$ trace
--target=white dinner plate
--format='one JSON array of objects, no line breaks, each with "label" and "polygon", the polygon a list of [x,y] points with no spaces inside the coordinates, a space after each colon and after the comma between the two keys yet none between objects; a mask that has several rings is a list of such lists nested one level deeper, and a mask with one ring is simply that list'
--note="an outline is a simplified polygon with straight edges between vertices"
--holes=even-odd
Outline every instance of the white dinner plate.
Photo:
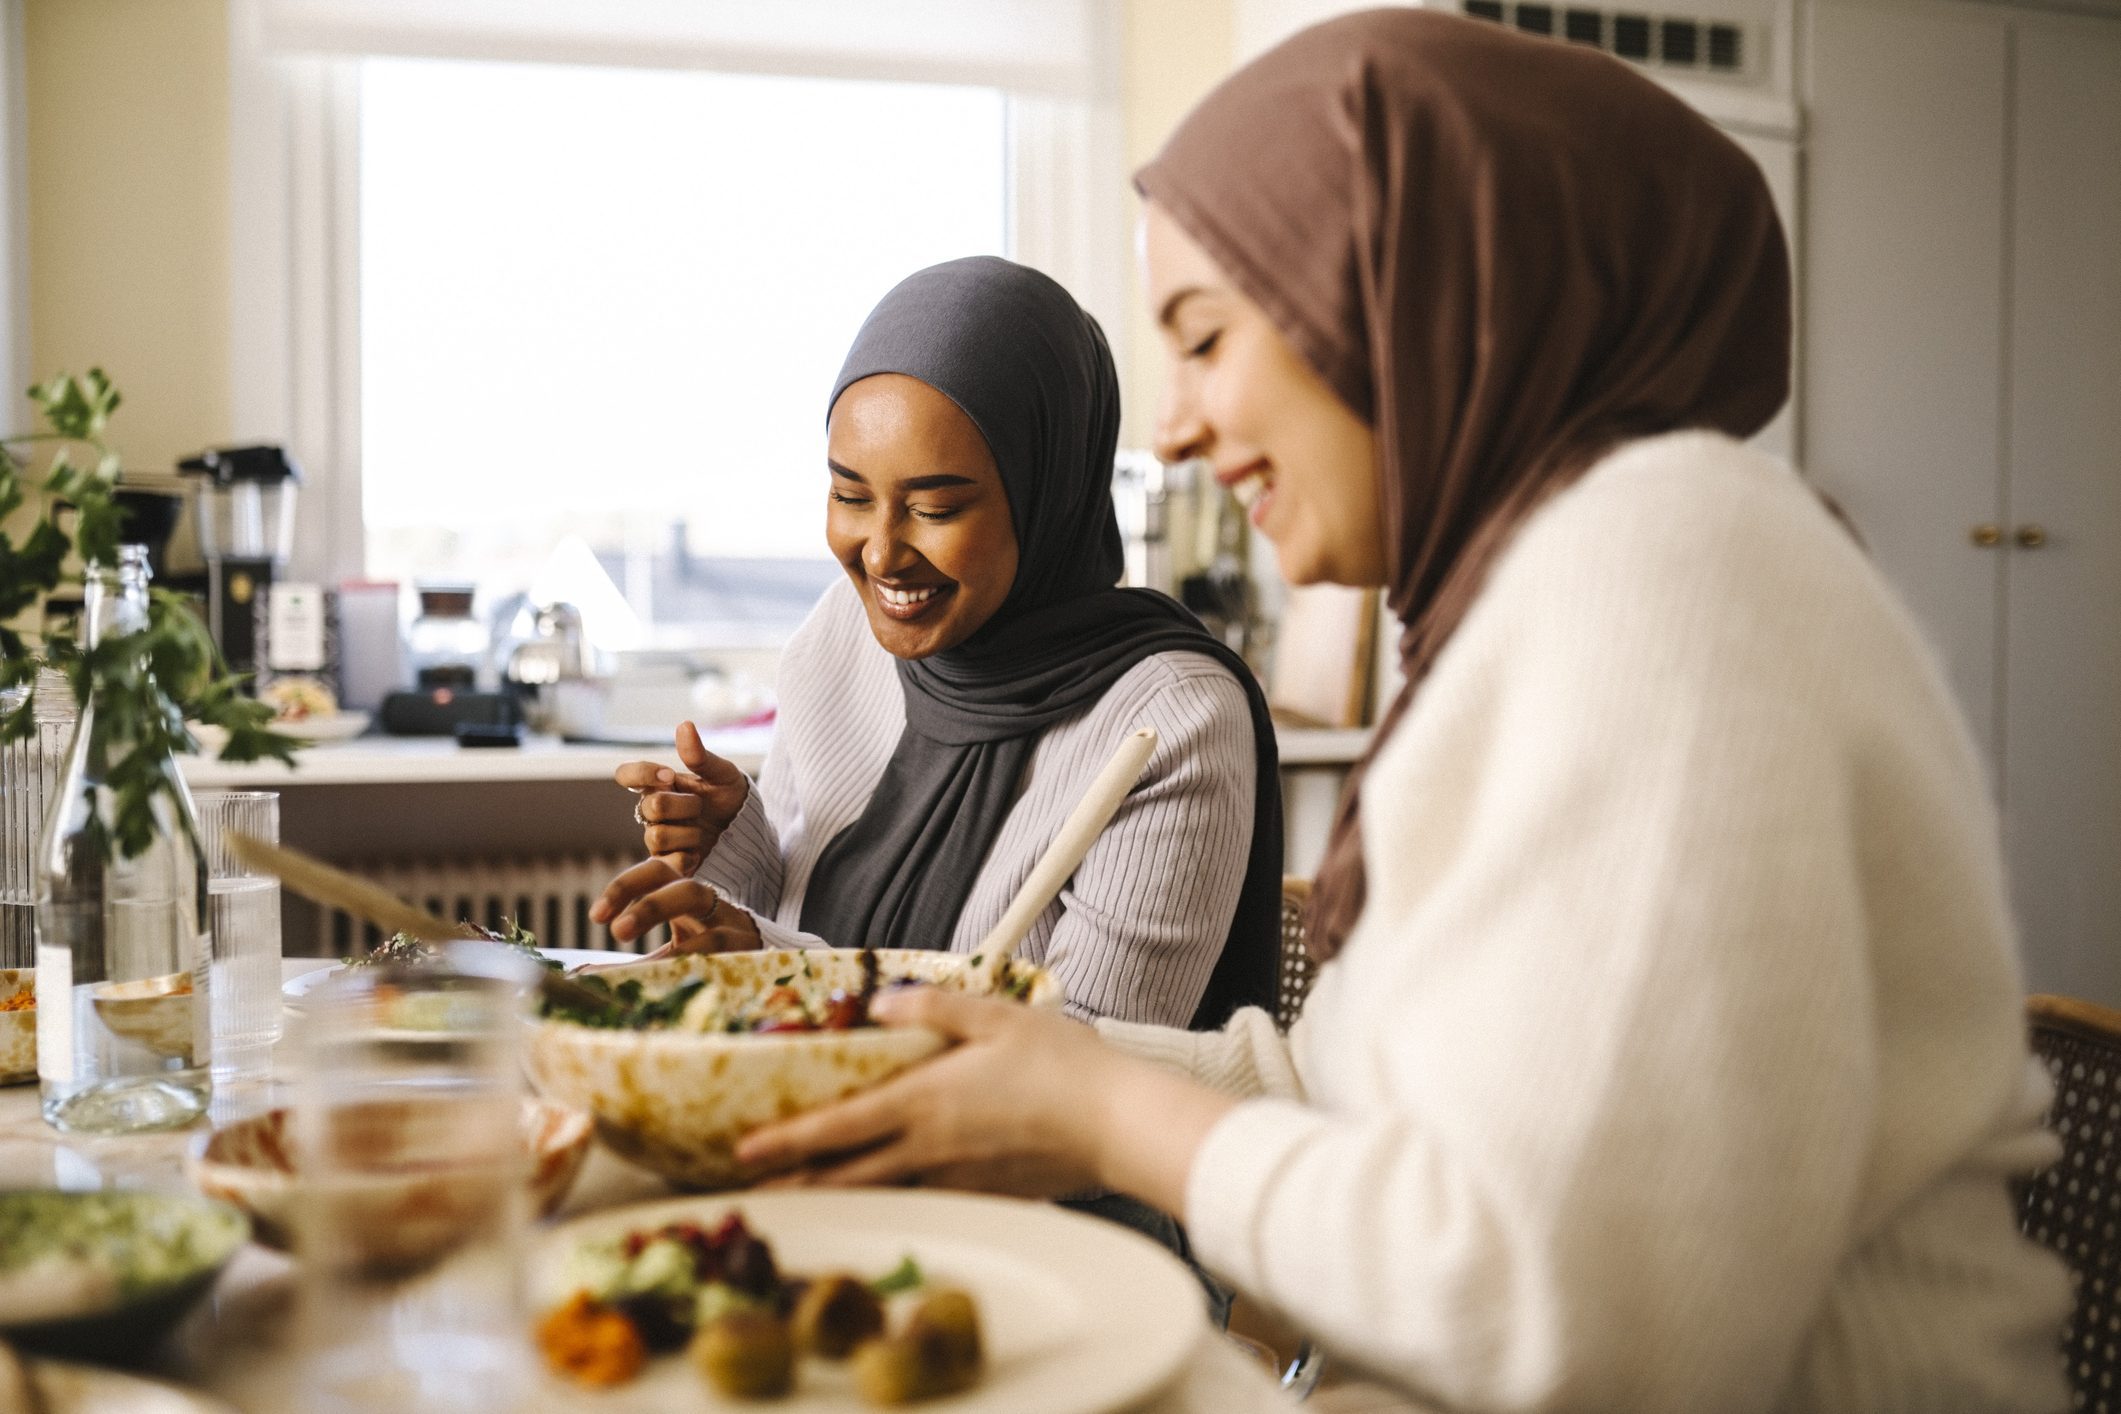
[{"label": "white dinner plate", "polygon": [[312,742],[332,742],[345,740],[361,735],[373,720],[368,712],[342,710],[333,713],[288,720],[278,720],[271,724],[274,730]]},{"label": "white dinner plate", "polygon": [[[235,1414],[229,1405],[204,1394],[117,1371],[64,1362],[33,1359],[28,1362],[44,1407],[51,1414]],[[6,1407],[16,1392],[0,1387],[0,1407]]]},{"label": "white dinner plate", "polygon": [[[962,1394],[917,1405],[926,1414],[1086,1414],[1132,1406],[1154,1395],[1175,1376],[1206,1330],[1202,1288],[1167,1250],[1132,1231],[1044,1203],[969,1194],[890,1189],[852,1189],[746,1193],[661,1201],[599,1212],[562,1225],[538,1244],[530,1286],[540,1311],[565,1301],[564,1263],[577,1244],[684,1220],[710,1226],[734,1209],[772,1248],[778,1268],[786,1273],[882,1275],[911,1255],[932,1281],[968,1291],[978,1308],[988,1360],[978,1383]],[[800,1360],[793,1395],[768,1406],[724,1401],[678,1353],[654,1359],[639,1380],[602,1394],[577,1393],[583,1409],[772,1409],[790,1414],[870,1414],[845,1364]]]},{"label": "white dinner plate", "polygon": [[[344,970],[343,965],[330,965],[301,973],[285,981],[282,988],[284,1002],[299,1006],[312,993]],[[588,964],[612,964],[639,960],[635,954],[614,951],[567,949],[539,949],[543,955],[569,969]]]},{"label": "white dinner plate", "polygon": [[[366,730],[372,719],[371,714],[358,711],[341,711],[333,713],[290,720],[274,720],[268,724],[271,730],[312,743],[338,742],[358,737]],[[219,727],[194,721],[187,724],[202,753],[216,757],[227,741],[227,732]]]}]

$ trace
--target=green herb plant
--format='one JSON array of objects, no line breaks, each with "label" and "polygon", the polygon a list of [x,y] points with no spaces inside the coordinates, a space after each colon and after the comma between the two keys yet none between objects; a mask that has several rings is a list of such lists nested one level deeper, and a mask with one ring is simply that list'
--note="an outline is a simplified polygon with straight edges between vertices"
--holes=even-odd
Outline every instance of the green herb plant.
[{"label": "green herb plant", "polygon": [[[85,565],[117,567],[122,517],[114,495],[121,462],[106,440],[107,421],[122,399],[100,368],[79,377],[61,374],[27,391],[47,426],[43,431],[0,438],[0,527],[35,494],[40,513],[19,545],[0,528],[0,689],[27,687],[23,701],[0,717],[0,746],[31,734],[38,670],[48,666],[64,675],[77,708],[95,702],[89,746],[92,768],[112,794],[112,819],[91,818],[104,858],[141,855],[156,837],[155,797],[175,797],[180,785],[169,766],[172,753],[196,753],[187,717],[227,733],[220,759],[234,763],[273,758],[292,764],[297,740],[269,730],[273,709],[244,695],[241,680],[227,671],[203,622],[181,595],[152,588],[146,627],[107,637],[88,650],[71,630],[52,632],[36,645],[10,625],[55,590],[80,585],[65,569],[72,555]],[[51,451],[40,482],[31,468],[46,447]]]}]

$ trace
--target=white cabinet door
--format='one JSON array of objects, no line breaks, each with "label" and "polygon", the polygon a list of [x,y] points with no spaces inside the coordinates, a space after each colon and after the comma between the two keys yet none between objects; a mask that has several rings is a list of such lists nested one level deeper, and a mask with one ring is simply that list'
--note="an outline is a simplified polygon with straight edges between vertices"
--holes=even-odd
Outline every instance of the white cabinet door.
[{"label": "white cabinet door", "polygon": [[[1783,226],[1793,265],[1793,284],[1802,268],[1800,210],[1800,168],[1798,144],[1794,138],[1727,129],[1727,134],[1761,167]],[[1801,449],[1797,441],[1798,409],[1802,393],[1802,332],[1800,319],[1793,346],[1793,378],[1790,399],[1769,424],[1752,438],[1752,444],[1773,455],[1801,464]]]},{"label": "white cabinet door", "polygon": [[1811,7],[1803,249],[1802,448],[1809,472],[1846,507],[1883,570],[1907,598],[1944,657],[1950,677],[1985,753],[1992,753],[1998,731],[1996,646],[2002,554],[1970,544],[1970,527],[2001,520],[2002,395],[2007,26],[1991,13],[1960,6],[1826,3]]},{"label": "white cabinet door", "polygon": [[2006,682],[2002,780],[2014,897],[2034,986],[2121,1005],[2121,22],[2028,16],[2015,27],[2007,525],[2043,530],[2044,544],[2008,552],[2003,648]]}]

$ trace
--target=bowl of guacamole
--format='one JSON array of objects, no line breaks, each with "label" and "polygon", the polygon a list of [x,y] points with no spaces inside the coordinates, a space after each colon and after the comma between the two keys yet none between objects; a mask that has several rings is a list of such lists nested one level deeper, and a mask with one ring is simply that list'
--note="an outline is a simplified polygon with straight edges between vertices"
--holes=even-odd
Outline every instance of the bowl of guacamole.
[{"label": "bowl of guacamole", "polygon": [[146,1357],[212,1284],[219,1272],[250,1237],[249,1219],[230,1204],[183,1194],[150,1192],[23,1190],[0,1192],[0,1336],[26,1349],[103,1360],[138,1360]]}]

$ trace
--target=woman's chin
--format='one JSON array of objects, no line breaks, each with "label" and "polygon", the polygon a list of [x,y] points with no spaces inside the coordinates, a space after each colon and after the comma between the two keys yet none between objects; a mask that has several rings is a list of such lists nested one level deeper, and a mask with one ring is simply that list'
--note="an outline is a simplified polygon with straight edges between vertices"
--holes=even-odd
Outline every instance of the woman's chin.
[{"label": "woman's chin", "polygon": [[1364,589],[1385,587],[1386,577],[1381,566],[1351,563],[1328,552],[1326,548],[1300,537],[1291,536],[1287,539],[1273,541],[1278,569],[1285,583],[1293,587],[1332,584]]},{"label": "woman's chin", "polygon": [[947,619],[932,623],[906,623],[894,619],[872,608],[869,619],[872,633],[879,645],[894,657],[907,661],[916,661],[933,655],[954,645],[958,638],[950,633]]}]

